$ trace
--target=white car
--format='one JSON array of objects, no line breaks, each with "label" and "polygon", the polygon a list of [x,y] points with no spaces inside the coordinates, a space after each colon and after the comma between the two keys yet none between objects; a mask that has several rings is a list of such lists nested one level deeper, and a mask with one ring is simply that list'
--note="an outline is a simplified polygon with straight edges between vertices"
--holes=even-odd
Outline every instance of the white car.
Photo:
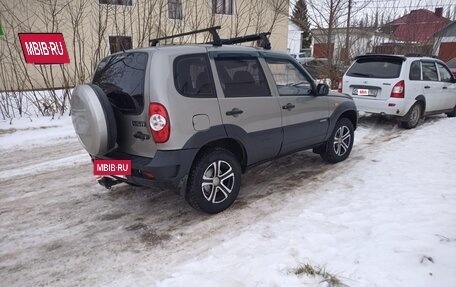
[{"label": "white car", "polygon": [[339,86],[339,91],[352,96],[359,111],[400,117],[401,125],[406,128],[415,128],[422,116],[433,114],[444,113],[453,118],[456,114],[456,81],[445,63],[437,59],[428,57],[372,54],[356,57],[354,62],[345,73]]},{"label": "white car", "polygon": [[311,61],[315,59],[316,58],[310,57],[308,53],[301,53],[299,54],[295,57],[300,64],[304,64]]}]

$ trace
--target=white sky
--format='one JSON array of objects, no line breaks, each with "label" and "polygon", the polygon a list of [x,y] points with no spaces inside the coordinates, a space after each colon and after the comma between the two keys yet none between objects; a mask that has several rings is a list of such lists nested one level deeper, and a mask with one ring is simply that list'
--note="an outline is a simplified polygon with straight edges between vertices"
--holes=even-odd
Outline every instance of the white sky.
[{"label": "white sky", "polygon": [[370,11],[374,11],[378,9],[380,11],[385,10],[391,10],[393,13],[401,15],[408,12],[412,10],[421,9],[427,9],[433,11],[435,8],[440,7],[444,8],[444,16],[446,16],[448,10],[453,15],[456,8],[456,1],[452,0],[358,0],[354,0],[355,7],[361,7],[366,6],[365,10]]},{"label": "white sky", "polygon": [[[397,18],[413,10],[420,9],[427,9],[433,11],[435,8],[440,7],[444,8],[443,16],[447,18],[449,12],[449,19],[456,20],[456,0],[352,0],[353,6],[353,11],[358,11],[354,16],[354,18],[359,19],[364,18],[366,14],[373,15],[375,14],[377,10],[381,13],[383,12],[386,19],[388,15],[392,19]],[[291,11],[296,0],[290,0],[290,11]],[[316,3],[324,3],[323,1],[313,0]],[[308,4],[309,14],[311,10]]]}]

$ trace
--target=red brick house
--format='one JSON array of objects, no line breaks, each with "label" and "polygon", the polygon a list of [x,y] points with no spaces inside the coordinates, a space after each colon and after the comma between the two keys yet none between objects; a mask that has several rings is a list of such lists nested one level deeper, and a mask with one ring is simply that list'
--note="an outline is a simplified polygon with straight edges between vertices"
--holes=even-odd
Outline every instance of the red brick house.
[{"label": "red brick house", "polygon": [[380,44],[374,48],[374,52],[383,53],[395,54],[418,53],[428,55],[432,54],[434,38],[434,34],[438,32],[451,23],[452,21],[442,16],[443,8],[436,8],[434,12],[425,9],[413,10],[408,14],[382,26],[379,30],[388,36],[391,40],[390,42]]},{"label": "red brick house", "polygon": [[435,35],[434,49],[433,54],[438,56],[442,60],[446,62],[456,57],[456,20],[441,30],[437,33]]}]

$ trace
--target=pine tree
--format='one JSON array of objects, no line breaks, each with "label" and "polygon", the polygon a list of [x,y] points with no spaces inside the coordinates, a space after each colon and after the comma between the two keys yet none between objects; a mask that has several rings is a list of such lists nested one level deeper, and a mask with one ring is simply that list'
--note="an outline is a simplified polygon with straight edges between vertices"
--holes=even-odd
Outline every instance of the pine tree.
[{"label": "pine tree", "polygon": [[307,6],[305,0],[297,0],[297,1],[294,8],[292,12],[291,21],[297,25],[302,31],[301,39],[302,41],[302,48],[306,48],[310,47],[312,40],[310,30],[310,24],[308,19],[308,15]]}]

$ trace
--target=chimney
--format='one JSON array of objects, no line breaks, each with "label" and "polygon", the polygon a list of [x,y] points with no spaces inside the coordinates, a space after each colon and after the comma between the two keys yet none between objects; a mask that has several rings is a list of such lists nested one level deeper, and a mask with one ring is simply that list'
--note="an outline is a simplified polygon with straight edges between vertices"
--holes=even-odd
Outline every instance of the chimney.
[{"label": "chimney", "polygon": [[441,7],[437,8],[435,8],[435,15],[438,17],[442,17],[443,13],[443,8]]}]

